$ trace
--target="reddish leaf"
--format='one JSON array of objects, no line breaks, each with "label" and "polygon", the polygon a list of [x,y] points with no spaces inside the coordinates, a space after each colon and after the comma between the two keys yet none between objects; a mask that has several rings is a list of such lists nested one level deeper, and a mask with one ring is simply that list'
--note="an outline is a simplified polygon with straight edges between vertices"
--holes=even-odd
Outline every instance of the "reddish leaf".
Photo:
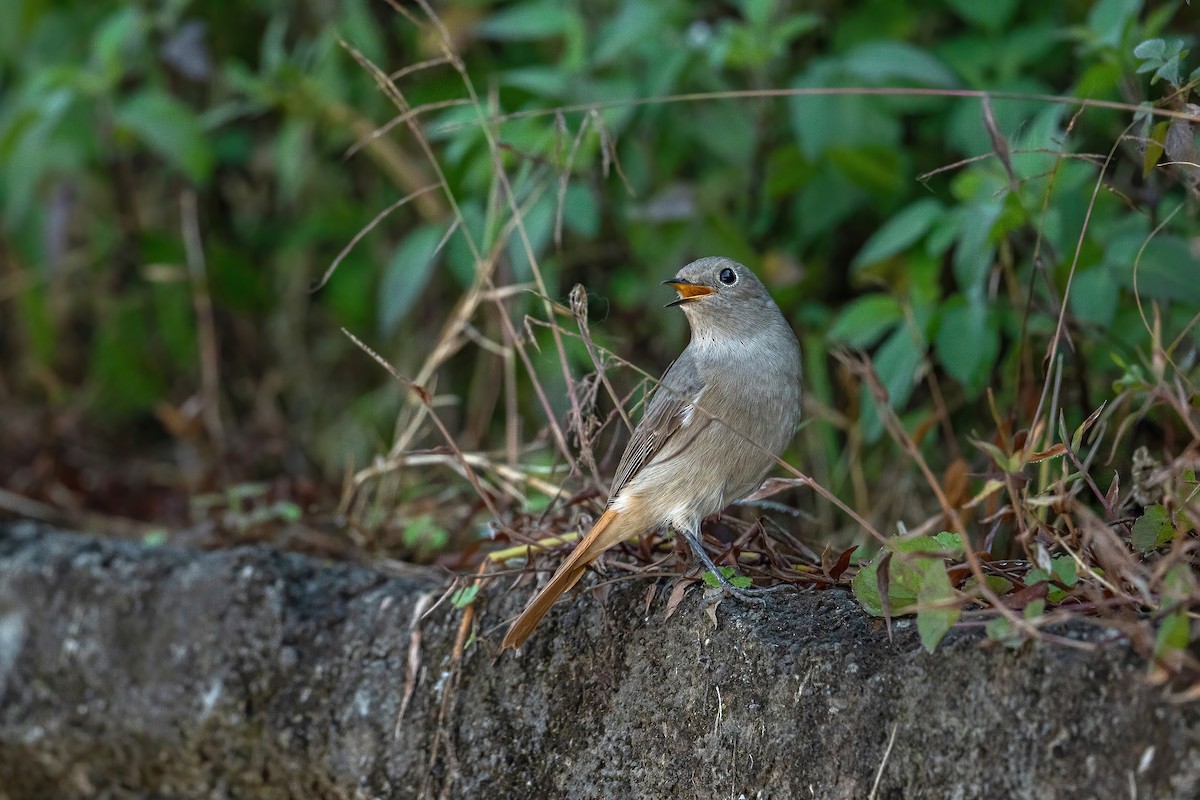
[{"label": "reddish leaf", "polygon": [[683,578],[677,581],[668,599],[664,615],[664,621],[668,620],[675,612],[682,600],[688,587],[697,581],[692,578]]},{"label": "reddish leaf", "polygon": [[1040,582],[1035,584],[1013,592],[1004,597],[1004,601],[1007,606],[1015,610],[1023,610],[1029,603],[1039,599],[1045,599],[1048,593],[1049,585],[1045,582]]},{"label": "reddish leaf", "polygon": [[829,576],[835,580],[840,579],[841,575],[845,572],[849,565],[853,554],[857,548],[851,547],[842,552],[834,565],[828,572]]},{"label": "reddish leaf", "polygon": [[1048,449],[1036,452],[1029,455],[1027,459],[1027,463],[1034,463],[1065,454],[1067,450],[1064,444],[1060,443],[1056,443]]},{"label": "reddish leaf", "polygon": [[890,642],[892,636],[889,589],[890,585],[889,569],[892,551],[888,550],[881,555],[877,566],[876,577],[877,588],[879,592],[882,615],[885,621]]},{"label": "reddish leaf", "polygon": [[951,585],[957,587],[971,575],[971,568],[966,565],[948,568],[947,572]]},{"label": "reddish leaf", "polygon": [[649,610],[657,593],[658,586],[656,582],[650,582],[647,587],[645,594],[645,602],[642,614],[644,615],[649,612]]},{"label": "reddish leaf", "polygon": [[1113,479],[1111,484],[1105,496],[1105,501],[1106,509],[1111,512],[1115,508],[1119,494],[1119,472],[1114,472]]},{"label": "reddish leaf", "polygon": [[969,468],[967,462],[959,456],[946,469],[942,477],[943,492],[952,508],[959,508],[967,501],[969,494],[968,474]]}]

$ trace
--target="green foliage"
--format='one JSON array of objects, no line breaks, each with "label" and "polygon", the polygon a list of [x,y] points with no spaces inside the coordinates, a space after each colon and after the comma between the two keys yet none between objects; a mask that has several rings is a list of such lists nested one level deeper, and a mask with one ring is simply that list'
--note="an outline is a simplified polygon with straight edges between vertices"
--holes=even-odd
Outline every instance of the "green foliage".
[{"label": "green foliage", "polygon": [[1161,503],[1149,506],[1133,525],[1131,536],[1132,545],[1143,553],[1149,552],[1165,544],[1169,543],[1175,538],[1176,530],[1165,507]]},{"label": "green foliage", "polygon": [[[1014,183],[995,158],[970,163],[920,185],[917,173],[993,150],[976,100],[856,91],[902,87],[1080,93],[1092,98],[1116,98],[1123,76],[1145,74],[1154,86],[1186,83],[1190,41],[1172,33],[1173,15],[1130,0],[1105,0],[1076,21],[1049,7],[953,2],[933,14],[879,1],[820,13],[795,11],[771,0],[747,0],[713,15],[680,0],[651,4],[617,0],[591,8],[529,0],[480,6],[445,21],[474,77],[496,81],[496,113],[538,113],[506,121],[495,129],[520,207],[523,232],[507,231],[508,210],[495,201],[492,151],[471,107],[450,107],[421,117],[464,216],[443,244],[452,218],[437,192],[396,213],[352,251],[315,302],[335,321],[373,329],[396,344],[426,337],[434,308],[474,282],[475,255],[507,236],[504,270],[518,281],[530,278],[532,254],[553,294],[581,277],[623,309],[634,302],[647,264],[664,275],[690,256],[719,251],[747,260],[803,253],[810,268],[795,297],[840,308],[825,339],[870,349],[893,407],[926,403],[920,386],[931,367],[943,374],[967,420],[987,387],[1003,401],[1015,393],[1002,360],[1021,330],[1021,297],[1006,305],[995,293],[1001,255],[1018,250],[1011,284],[1045,292],[1021,248],[1035,230],[1044,242],[1042,269],[1060,289],[1073,262],[1069,307],[1080,321],[1109,331],[1083,354],[1100,365],[1146,341],[1146,330],[1123,310],[1134,292],[1165,301],[1174,320],[1200,308],[1195,282],[1186,280],[1190,221],[1150,238],[1150,219],[1102,196],[1081,231],[1095,172],[1071,154],[1101,148],[1117,129],[1109,116],[1087,114],[1065,135],[1070,109],[1033,99],[997,98],[992,104],[998,134],[1007,140]],[[413,148],[367,133],[393,113],[369,74],[338,43],[338,37],[386,71],[434,53],[412,24],[359,0],[294,14],[262,0],[239,0],[203,6],[182,0],[162,6],[138,3],[113,8],[75,2],[29,7],[0,70],[7,100],[0,112],[0,210],[23,270],[47,269],[55,258],[35,232],[48,226],[54,187],[76,187],[72,210],[95,221],[77,249],[87,285],[102,285],[131,246],[152,237],[180,240],[176,195],[184,182],[201,188],[205,247],[233,257],[209,259],[217,306],[258,319],[299,313],[278,301],[315,276],[379,209],[430,181]],[[57,340],[81,316],[109,341],[122,340],[144,376],[122,398],[91,392],[108,411],[147,409],[158,392],[193,380],[195,358],[166,360],[115,332],[125,324],[110,306],[27,296],[17,317],[23,340],[39,343],[28,369],[56,369],[67,356]],[[580,244],[609,235],[618,225],[622,252],[603,268],[564,279],[560,237]],[[412,106],[463,96],[454,70],[434,67],[398,84]],[[780,101],[736,100],[672,103],[655,97],[789,86],[805,92]],[[872,396],[863,389],[855,422],[868,443],[884,435]],[[263,196],[234,204],[236,176],[251,173]],[[118,386],[102,358],[85,372],[85,383]],[[129,204],[147,204],[134,229],[119,224]],[[598,110],[545,115],[546,108],[599,103]],[[339,157],[354,142],[366,142],[349,163]],[[321,361],[346,355],[345,347],[329,347]],[[142,311],[157,308],[157,295],[144,294]],[[231,203],[229,216],[214,217],[217,202]],[[47,316],[43,302],[73,309]],[[619,163],[633,196],[614,177]],[[777,289],[790,279],[766,274]]]},{"label": "green foliage", "polygon": [[[260,0],[102,4],[72,1],[11,6],[0,32],[0,387],[55,408],[82,407],[104,422],[144,423],[162,402],[177,406],[198,392],[204,343],[196,311],[211,298],[226,419],[293,418],[300,450],[332,476],[388,450],[412,417],[396,417],[407,395],[337,331],[345,325],[408,376],[442,355],[425,376],[439,417],[467,449],[548,465],[561,465],[544,444],[547,415],[566,418],[568,378],[593,369],[587,350],[573,338],[559,349],[545,321],[577,281],[588,287],[596,340],[652,373],[681,349],[686,329],[678,314],[657,312],[656,284],[690,258],[719,252],[746,261],[762,275],[803,340],[809,414],[793,455],[830,492],[883,515],[911,505],[908,455],[886,439],[883,411],[892,411],[936,476],[961,456],[967,495],[998,472],[1031,491],[1031,541],[1039,541],[1067,500],[1105,505],[1078,487],[1085,418],[1115,391],[1124,401],[1102,424],[1186,442],[1188,431],[1154,404],[1183,386],[1200,300],[1193,183],[1195,124],[1152,115],[1154,103],[1177,110],[1195,102],[1194,10],[1186,6],[1113,0],[1071,6],[954,0],[929,8],[883,0],[804,7],[766,0],[713,4],[611,0],[595,4],[485,0],[442,8],[441,29],[366,0],[289,4]],[[985,591],[946,563],[963,545],[945,536],[902,539],[857,572],[852,588],[872,614],[916,612],[922,643],[932,650],[958,618],[960,603]],[[394,516],[392,501],[431,497],[432,470],[411,471],[357,517],[371,531],[404,520],[397,547],[427,559],[470,523],[442,518],[442,503]],[[1011,645],[1022,640],[1047,610],[1100,578],[1054,542],[1022,580],[1036,594],[1026,624],[998,616],[988,634]],[[1137,551],[1158,558],[1188,528],[1155,505],[1126,534]],[[886,398],[826,355],[834,344],[868,351]],[[551,502],[508,475],[485,475],[493,494],[538,510]],[[1052,387],[1044,416],[1076,435],[1028,447],[1043,384]],[[1168,605],[1160,650],[1180,653],[1191,633]],[[445,443],[425,424],[408,448],[434,453]],[[288,519],[295,508],[238,509],[250,521]],[[461,328],[441,340],[447,318],[483,296]],[[1071,98],[1142,105],[1142,114],[1070,103]],[[1020,576],[986,576],[986,589],[1006,595]],[[508,322],[531,357],[517,368]],[[1028,546],[998,535],[996,559]],[[203,260],[186,246],[189,227],[199,232]],[[462,61],[441,58],[442,29]],[[639,377],[611,370],[621,392]],[[307,291],[345,250],[318,293]],[[195,219],[182,214],[192,191],[198,199]]]},{"label": "green foliage", "polygon": [[1067,596],[1069,590],[1077,584],[1079,580],[1075,559],[1069,556],[1058,556],[1051,559],[1050,563],[1051,567],[1049,571],[1041,567],[1034,567],[1027,572],[1024,580],[1027,586],[1035,586],[1040,583],[1047,583],[1046,598],[1049,602],[1059,602]]},{"label": "green foliage", "polygon": [[127,132],[194,183],[203,184],[208,180],[213,166],[213,154],[199,119],[188,106],[161,90],[150,89],[139,92],[123,100],[116,112],[114,119],[117,127],[114,133],[118,140]]},{"label": "green foliage", "polygon": [[400,323],[417,302],[421,293],[431,278],[439,255],[438,247],[446,233],[445,226],[435,225],[425,225],[410,233],[398,247],[384,271],[380,292],[380,330],[385,336],[395,333]]},{"label": "green foliage", "polygon": [[[724,566],[719,568],[723,577],[736,588],[743,589],[751,587],[752,581],[749,577],[736,574],[736,569],[732,567]],[[719,578],[711,571],[706,571],[703,575],[703,580],[705,584],[711,588],[719,588],[722,584]]]},{"label": "green foliage", "polygon": [[451,603],[455,608],[462,609],[472,604],[480,591],[481,584],[477,583],[473,583],[470,585],[461,587],[452,594],[450,599]]},{"label": "green foliage", "polygon": [[[1153,38],[1140,43],[1133,51],[1134,56],[1142,61],[1137,70],[1138,74],[1152,72],[1151,84],[1161,80],[1176,87],[1185,82],[1181,77],[1181,71],[1189,51],[1183,39],[1166,40],[1161,38]],[[1187,78],[1188,82],[1196,80],[1200,73],[1200,67]]]},{"label": "green foliage", "polygon": [[412,551],[412,558],[417,561],[424,560],[431,553],[438,552],[444,548],[449,539],[449,533],[439,525],[431,515],[422,515],[407,521],[403,529],[402,540],[405,547]]},{"label": "green foliage", "polygon": [[944,560],[945,556],[962,557],[962,543],[959,535],[943,532],[934,537],[918,536],[895,539],[868,564],[859,570],[851,582],[851,587],[856,597],[868,612],[875,616],[892,616],[909,612],[910,608],[916,607],[918,633],[925,649],[931,653],[961,615],[957,594],[951,584]]},{"label": "green foliage", "polygon": [[1163,613],[1156,635],[1153,651],[1154,666],[1178,669],[1184,663],[1193,639],[1191,617],[1187,609],[1196,593],[1195,577],[1189,568],[1182,564],[1177,564],[1170,569],[1164,582],[1165,598]]}]

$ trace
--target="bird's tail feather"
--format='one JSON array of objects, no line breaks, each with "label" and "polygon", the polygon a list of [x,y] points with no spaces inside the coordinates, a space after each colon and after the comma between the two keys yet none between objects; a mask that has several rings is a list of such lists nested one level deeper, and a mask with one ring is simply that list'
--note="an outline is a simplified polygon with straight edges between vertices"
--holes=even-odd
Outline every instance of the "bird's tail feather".
[{"label": "bird's tail feather", "polygon": [[596,522],[585,538],[581,540],[560,566],[546,586],[538,593],[510,626],[503,640],[502,648],[518,648],[524,643],[561,595],[573,587],[586,571],[587,566],[602,553],[624,540],[640,534],[642,530],[631,529],[631,515],[608,508]]}]

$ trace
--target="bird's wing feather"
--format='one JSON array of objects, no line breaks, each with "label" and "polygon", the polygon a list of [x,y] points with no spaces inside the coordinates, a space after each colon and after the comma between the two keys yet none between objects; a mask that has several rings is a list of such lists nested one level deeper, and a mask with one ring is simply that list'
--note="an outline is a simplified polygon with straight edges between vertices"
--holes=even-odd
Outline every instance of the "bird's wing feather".
[{"label": "bird's wing feather", "polygon": [[[615,498],[626,484],[646,465],[662,454],[666,445],[675,440],[679,431],[685,427],[698,429],[711,421],[692,406],[704,388],[704,382],[697,368],[691,349],[687,348],[668,368],[661,378],[642,419],[636,428],[618,466],[610,491],[610,498]],[[686,447],[686,442],[680,442],[682,447]]]}]

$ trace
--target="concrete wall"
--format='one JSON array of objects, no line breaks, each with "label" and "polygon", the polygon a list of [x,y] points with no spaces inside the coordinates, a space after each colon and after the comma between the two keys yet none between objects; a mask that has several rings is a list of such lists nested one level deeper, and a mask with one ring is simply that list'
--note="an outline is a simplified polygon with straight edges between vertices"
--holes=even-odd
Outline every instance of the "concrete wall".
[{"label": "concrete wall", "polygon": [[432,573],[395,578],[351,565],[324,563],[259,547],[209,552],[100,540],[19,523],[0,527],[0,800],[55,798],[324,798],[1195,798],[1200,792],[1200,709],[1170,704],[1142,679],[1146,670],[1111,631],[1084,622],[1057,632],[1104,645],[1090,651],[1031,644],[1015,651],[987,645],[977,631],[953,631],[935,655],[923,653],[910,620],[898,621],[892,639],[842,591],[776,595],[765,610],[723,601],[711,617],[697,589],[664,621],[667,585],[647,604],[647,583],[630,581],[598,597],[588,592],[557,607],[519,655],[497,653],[503,620],[521,607],[526,589],[504,596],[509,581],[498,581],[478,601],[478,634],[455,669],[450,658],[462,613],[445,602],[421,621],[416,615],[442,596],[445,581]]}]

